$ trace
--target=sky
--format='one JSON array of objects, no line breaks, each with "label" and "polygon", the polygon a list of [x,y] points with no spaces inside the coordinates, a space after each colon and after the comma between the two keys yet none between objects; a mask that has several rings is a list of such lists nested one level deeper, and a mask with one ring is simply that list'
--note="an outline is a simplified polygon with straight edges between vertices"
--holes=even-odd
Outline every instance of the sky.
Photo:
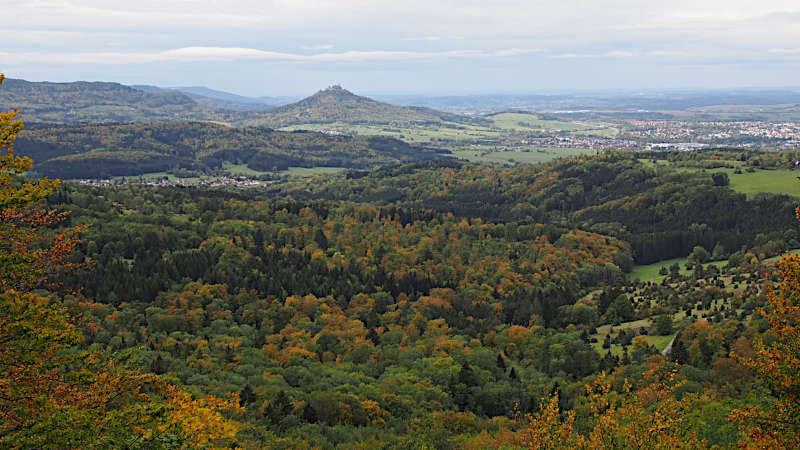
[{"label": "sky", "polygon": [[0,0],[4,18],[0,43],[0,71],[9,77],[40,81],[90,80],[165,86],[204,86],[248,96],[307,95],[334,83],[363,94],[418,94],[541,93],[565,91],[799,86],[800,69],[800,0],[536,0],[520,1],[498,0],[316,0],[123,0]]}]

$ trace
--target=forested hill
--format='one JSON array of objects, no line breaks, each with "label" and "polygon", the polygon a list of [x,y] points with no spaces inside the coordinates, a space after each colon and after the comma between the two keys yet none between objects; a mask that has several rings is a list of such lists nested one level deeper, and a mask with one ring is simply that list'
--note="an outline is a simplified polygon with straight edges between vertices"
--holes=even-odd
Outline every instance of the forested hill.
[{"label": "forested hill", "polygon": [[379,137],[330,135],[314,132],[285,132],[262,128],[234,128],[217,124],[190,122],[164,122],[141,124],[75,124],[69,125],[29,124],[19,136],[16,144],[17,154],[31,157],[35,162],[34,170],[44,175],[65,178],[90,178],[112,176],[132,176],[178,168],[198,170],[220,167],[224,163],[245,164],[251,169],[261,171],[283,170],[289,167],[312,167],[317,166],[363,168],[379,165],[436,159],[444,156],[439,150],[416,147],[392,138]]},{"label": "forested hill", "polygon": [[18,109],[24,112],[25,122],[74,123],[96,122],[101,123],[183,121],[209,121],[248,126],[263,126],[278,128],[291,125],[332,123],[406,125],[447,122],[466,123],[480,122],[482,119],[441,112],[427,108],[398,106],[355,95],[337,86],[322,90],[310,97],[269,111],[267,105],[241,102],[242,97],[221,97],[219,92],[207,90],[199,95],[196,87],[190,92],[143,86],[130,87],[118,83],[81,81],[68,83],[34,82],[17,79],[7,79],[0,91],[0,110]]},{"label": "forested hill", "polygon": [[697,245],[734,251],[757,239],[760,243],[777,242],[771,254],[796,244],[788,244],[782,233],[788,228],[796,228],[794,210],[797,200],[788,196],[761,194],[750,198],[729,188],[729,177],[706,172],[689,172],[663,167],[654,168],[643,163],[634,152],[610,152],[603,155],[560,160],[545,164],[504,169],[446,161],[379,169],[361,178],[314,185],[289,193],[295,197],[319,198],[428,209],[465,217],[476,217],[499,222],[532,221],[569,227],[619,237],[630,244],[637,263],[643,264],[687,255]]},{"label": "forested hill", "polygon": [[87,82],[83,81],[66,83],[33,82],[17,79],[6,79],[0,92],[0,110],[18,109],[23,112],[27,123],[38,122],[74,123],[79,122],[132,122],[206,120],[233,122],[246,118],[245,113],[218,109],[199,104],[183,93],[171,90],[157,91],[147,91],[109,82]]},{"label": "forested hill", "polygon": [[183,94],[200,104],[215,108],[238,111],[265,111],[273,109],[278,106],[290,102],[284,97],[261,97],[257,98],[241,96],[223,91],[219,91],[200,86],[165,88],[148,85],[133,85],[132,87],[136,89],[148,92],[162,92],[175,91]]},{"label": "forested hill", "polygon": [[365,97],[356,95],[338,86],[332,86],[298,102],[282,106],[272,111],[262,114],[259,118],[246,122],[250,124],[265,125],[277,128],[290,125],[344,122],[352,124],[408,124],[435,123],[446,121],[463,123],[478,120],[463,116],[442,112],[427,108],[413,107],[403,107],[381,102]]}]

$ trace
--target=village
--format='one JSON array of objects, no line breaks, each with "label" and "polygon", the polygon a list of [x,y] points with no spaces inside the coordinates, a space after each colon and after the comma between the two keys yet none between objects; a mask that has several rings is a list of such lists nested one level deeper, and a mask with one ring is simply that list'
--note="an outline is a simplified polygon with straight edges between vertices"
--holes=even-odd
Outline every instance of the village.
[{"label": "village", "polygon": [[216,188],[223,187],[248,188],[262,186],[269,184],[269,181],[263,181],[241,176],[222,176],[191,178],[179,178],[166,176],[156,178],[140,177],[123,177],[92,179],[72,179],[66,181],[84,186],[102,187],[128,185],[133,184],[153,186],[206,187]]}]

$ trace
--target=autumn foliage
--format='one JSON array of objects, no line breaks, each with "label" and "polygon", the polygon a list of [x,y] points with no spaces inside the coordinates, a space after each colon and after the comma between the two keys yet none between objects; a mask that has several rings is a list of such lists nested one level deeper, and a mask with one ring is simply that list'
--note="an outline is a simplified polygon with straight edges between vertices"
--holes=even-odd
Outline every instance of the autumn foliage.
[{"label": "autumn foliage", "polygon": [[238,399],[222,400],[213,398],[195,399],[152,374],[142,373],[122,355],[111,355],[106,352],[79,350],[83,337],[65,308],[61,306],[56,292],[47,294],[34,288],[56,288],[54,275],[85,265],[68,262],[83,226],[60,233],[51,233],[47,228],[63,219],[64,214],[43,208],[40,202],[59,185],[59,181],[40,180],[34,184],[18,178],[32,166],[32,160],[14,156],[13,143],[22,126],[14,111],[0,115],[0,163],[0,448],[87,448],[125,447],[129,448],[194,447],[223,443],[233,438],[238,428],[236,424],[223,416],[221,410],[238,410]]},{"label": "autumn foliage", "polygon": [[780,282],[767,293],[768,306],[758,311],[769,321],[771,332],[767,338],[757,341],[755,347],[757,354],[753,359],[735,355],[740,362],[752,369],[774,395],[775,399],[764,406],[747,407],[736,411],[731,415],[730,420],[741,423],[742,429],[746,430],[750,439],[742,445],[749,448],[796,448],[800,440],[800,255],[786,254],[780,262]]}]

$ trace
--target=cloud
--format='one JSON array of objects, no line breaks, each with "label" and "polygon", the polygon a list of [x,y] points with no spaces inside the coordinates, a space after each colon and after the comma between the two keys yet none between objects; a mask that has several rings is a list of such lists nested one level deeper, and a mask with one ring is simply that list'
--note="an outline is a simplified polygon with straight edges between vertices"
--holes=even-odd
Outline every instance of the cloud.
[{"label": "cloud", "polygon": [[300,47],[304,50],[312,50],[316,51],[323,50],[328,50],[334,48],[334,44],[319,44],[321,45],[302,46]]},{"label": "cloud", "polygon": [[[747,83],[795,81],[794,68],[771,67],[766,63],[793,64],[800,54],[795,43],[800,41],[800,0],[672,0],[666,3],[637,0],[402,0],[110,0],[24,0],[3,4],[3,16],[14,19],[5,24],[3,45],[0,49],[0,68],[15,66],[42,77],[57,78],[81,69],[92,77],[187,77],[174,66],[167,70],[137,69],[130,64],[229,61],[233,64],[207,64],[207,73],[228,71],[238,61],[275,61],[274,67],[262,69],[282,73],[286,68],[276,62],[318,64],[337,62],[341,65],[308,68],[308,78],[337,69],[340,77],[381,80],[395,75],[368,63],[379,61],[426,61],[425,68],[410,64],[392,67],[415,75],[401,77],[401,81],[425,87],[427,77],[434,79],[452,71],[451,61],[459,59],[463,83],[490,84],[545,82],[548,71],[558,72],[551,83],[603,83],[602,78],[588,75],[604,64],[622,72],[628,70],[635,81],[649,70],[653,73],[639,83],[660,83],[709,79],[713,85],[720,76],[694,69],[691,64],[742,62],[759,75]],[[723,74],[726,79],[745,79],[751,72],[741,71],[737,74]],[[286,83],[295,83],[299,70],[291,70]],[[505,57],[496,64],[481,64],[479,61]],[[450,77],[440,84],[447,87],[454,82]],[[616,76],[605,83],[618,83]],[[260,77],[252,84],[264,84]],[[522,56],[538,53],[538,58]]]},{"label": "cloud", "polygon": [[401,41],[437,41],[441,40],[441,37],[437,36],[425,36],[421,37],[412,37],[402,38]]},{"label": "cloud", "polygon": [[768,50],[768,53],[774,54],[789,55],[800,54],[800,48],[772,48]]},{"label": "cloud", "polygon": [[237,60],[269,60],[311,62],[340,62],[385,61],[443,58],[478,58],[507,57],[539,52],[543,50],[515,48],[486,51],[482,50],[456,50],[423,52],[425,51],[404,51],[388,50],[329,52],[306,54],[281,52],[239,47],[193,46],[157,52],[91,52],[69,53],[39,53],[35,52],[9,53],[0,53],[0,59],[13,58],[17,62],[95,64],[130,64],[160,62],[232,61]]},{"label": "cloud", "polygon": [[549,55],[550,58],[563,59],[594,58],[629,58],[642,56],[643,54],[639,52],[620,50],[614,50],[598,53],[565,53]]},{"label": "cloud", "polygon": [[636,51],[632,50],[611,50],[602,52],[590,53],[561,53],[548,55],[548,58],[561,59],[579,59],[602,58],[630,58],[653,57],[673,57],[690,56],[688,53],[680,51],[664,49],[660,50]]}]

